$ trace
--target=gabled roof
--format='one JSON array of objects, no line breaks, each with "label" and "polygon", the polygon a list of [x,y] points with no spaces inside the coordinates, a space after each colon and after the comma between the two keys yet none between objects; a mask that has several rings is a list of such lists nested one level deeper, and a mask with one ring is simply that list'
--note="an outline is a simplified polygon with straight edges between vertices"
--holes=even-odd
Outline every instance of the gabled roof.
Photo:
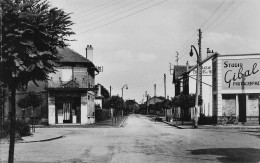
[{"label": "gabled roof", "polygon": [[67,48],[60,49],[62,48],[58,49],[58,55],[60,58],[59,62],[75,62],[79,63],[92,62],[90,61],[89,60],[78,53],[69,48],[65,47]]},{"label": "gabled roof", "polygon": [[151,101],[155,99],[162,101],[166,99],[165,98],[161,96],[154,96],[147,101]]},{"label": "gabled roof", "polygon": [[86,65],[87,67],[92,68],[97,72],[99,72],[98,70],[92,62],[78,53],[69,48],[65,47],[66,48],[59,48],[58,50],[58,54],[57,54],[59,59],[58,63],[82,63]]},{"label": "gabled roof", "polygon": [[183,73],[187,71],[187,69],[186,65],[174,65],[173,78],[173,83],[176,83],[179,77],[181,77]]}]

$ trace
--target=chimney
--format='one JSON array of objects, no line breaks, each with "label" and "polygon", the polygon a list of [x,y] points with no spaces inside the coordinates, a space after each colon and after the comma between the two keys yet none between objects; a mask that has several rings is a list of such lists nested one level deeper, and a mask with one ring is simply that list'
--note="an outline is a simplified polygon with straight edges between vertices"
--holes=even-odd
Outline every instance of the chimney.
[{"label": "chimney", "polygon": [[186,71],[189,71],[189,62],[187,60],[186,65]]},{"label": "chimney", "polygon": [[86,52],[86,58],[92,62],[93,62],[93,49],[92,45],[87,45]]}]

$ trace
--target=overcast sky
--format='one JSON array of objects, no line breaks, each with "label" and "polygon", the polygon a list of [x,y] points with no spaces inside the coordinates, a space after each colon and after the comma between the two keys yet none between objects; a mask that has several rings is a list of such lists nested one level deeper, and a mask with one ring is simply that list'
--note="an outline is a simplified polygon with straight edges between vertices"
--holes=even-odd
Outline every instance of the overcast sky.
[{"label": "overcast sky", "polygon": [[157,96],[164,96],[164,82],[163,77],[165,73],[167,77],[166,82],[167,93],[170,97],[174,97],[174,87],[169,69],[170,64],[176,64],[176,51],[180,52],[178,65],[185,64],[188,60],[190,64],[195,64],[196,57],[189,57],[190,46],[193,45],[197,47],[198,29],[202,28],[202,58],[207,57],[206,48],[209,48],[221,54],[235,54],[256,53],[260,53],[260,1],[258,0],[50,0],[52,6],[64,9],[65,12],[72,13],[73,29],[76,34],[72,38],[78,40],[70,43],[70,48],[85,56],[85,49],[87,45],[93,45],[94,63],[97,66],[103,66],[105,70],[96,76],[96,84],[100,83],[108,89],[112,86],[112,95],[122,94],[122,87],[128,83],[128,90],[124,89],[124,99],[136,99],[137,103],[141,101],[146,91],[152,96],[154,95],[154,84],[157,84]]}]

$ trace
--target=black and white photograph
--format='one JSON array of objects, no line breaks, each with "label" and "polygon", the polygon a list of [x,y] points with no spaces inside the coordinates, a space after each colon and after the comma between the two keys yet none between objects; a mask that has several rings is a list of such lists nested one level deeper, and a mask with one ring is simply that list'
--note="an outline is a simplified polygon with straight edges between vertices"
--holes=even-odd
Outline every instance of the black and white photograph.
[{"label": "black and white photograph", "polygon": [[260,0],[0,0],[0,154],[0,163],[205,163],[211,162],[222,163],[260,163]]}]

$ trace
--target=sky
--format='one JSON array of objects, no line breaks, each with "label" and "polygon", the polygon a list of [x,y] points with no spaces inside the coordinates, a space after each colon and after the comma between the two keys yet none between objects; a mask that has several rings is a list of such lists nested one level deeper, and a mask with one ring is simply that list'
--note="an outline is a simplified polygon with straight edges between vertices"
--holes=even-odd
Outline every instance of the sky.
[{"label": "sky", "polygon": [[96,84],[100,83],[109,91],[111,85],[111,94],[122,96],[122,88],[126,83],[129,89],[123,88],[123,97],[125,100],[130,99],[134,99],[139,103],[146,99],[145,94],[146,90],[150,96],[154,96],[154,84],[156,84],[156,96],[165,96],[164,81],[164,74],[166,74],[166,96],[174,97],[174,88],[170,68],[177,64],[176,58],[178,57],[178,65],[185,65],[188,60],[190,65],[195,65],[196,57],[189,57],[190,46],[193,45],[198,49],[198,29],[202,30],[202,59],[207,57],[206,49],[208,48],[222,55],[229,54],[237,54],[260,53],[260,23],[259,19],[260,15],[260,0],[48,0],[53,7],[58,7],[71,14],[71,19],[75,24],[71,27],[75,33],[71,38],[77,40],[69,43],[70,48],[84,56],[86,55],[85,48],[89,45],[93,46],[93,61],[96,66],[103,66],[103,71],[96,76]]}]

